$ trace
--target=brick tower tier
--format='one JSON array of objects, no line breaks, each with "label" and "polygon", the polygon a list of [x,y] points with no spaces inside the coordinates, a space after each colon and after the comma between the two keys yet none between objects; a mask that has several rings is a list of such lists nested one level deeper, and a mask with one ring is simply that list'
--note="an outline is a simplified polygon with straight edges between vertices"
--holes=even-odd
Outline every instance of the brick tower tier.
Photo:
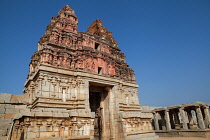
[{"label": "brick tower tier", "polygon": [[95,140],[99,139],[104,140],[137,140],[146,139],[148,140],[157,138],[152,129],[151,122],[152,114],[147,114],[141,113],[138,97],[138,86],[135,81],[134,71],[130,68],[126,62],[124,53],[120,52],[118,45],[107,28],[103,27],[102,21],[98,19],[89,26],[87,32],[78,32],[78,20],[74,11],[67,4],[59,13],[57,17],[53,17],[47,28],[44,36],[42,36],[38,44],[38,51],[33,54],[30,64],[30,70],[25,85],[24,92],[27,105],[23,112],[16,115],[10,136],[12,140],[19,140],[25,139],[30,140],[34,139],[43,140],[50,139],[54,140],[67,139],[88,139]]}]

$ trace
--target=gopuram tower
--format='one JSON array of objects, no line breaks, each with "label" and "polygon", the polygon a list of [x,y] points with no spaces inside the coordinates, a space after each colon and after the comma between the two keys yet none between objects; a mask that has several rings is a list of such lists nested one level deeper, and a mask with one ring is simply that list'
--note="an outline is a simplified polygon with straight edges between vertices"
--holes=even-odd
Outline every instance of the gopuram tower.
[{"label": "gopuram tower", "polygon": [[26,101],[26,107],[23,112],[16,113],[9,137],[13,140],[31,139],[44,140],[78,139],[85,140],[151,140],[157,138],[152,129],[151,120],[153,114],[147,114],[141,113],[138,97],[138,86],[135,80],[135,75],[133,70],[129,68],[126,62],[124,53],[120,52],[118,45],[107,28],[103,27],[101,20],[98,19],[89,26],[87,32],[78,32],[78,20],[74,11],[67,4],[59,13],[57,17],[53,17],[50,23],[47,27],[45,34],[41,38],[38,44],[38,50],[33,55],[30,64],[30,71],[25,84],[24,93],[24,98]]}]

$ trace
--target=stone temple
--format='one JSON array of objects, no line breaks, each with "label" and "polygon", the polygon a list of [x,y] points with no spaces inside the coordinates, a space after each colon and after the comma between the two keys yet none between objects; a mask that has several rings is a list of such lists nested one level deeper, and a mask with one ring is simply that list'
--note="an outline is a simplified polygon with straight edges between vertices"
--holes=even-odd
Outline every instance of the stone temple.
[{"label": "stone temple", "polygon": [[135,80],[135,75],[133,70],[129,67],[125,60],[125,55],[120,50],[110,31],[102,25],[102,21],[98,19],[89,26],[87,32],[78,32],[78,20],[74,11],[68,6],[60,10],[58,16],[52,18],[50,23],[47,27],[45,34],[41,38],[38,44],[38,50],[32,56],[30,64],[30,71],[26,80],[24,88],[24,95],[19,95],[1,94],[1,99],[4,103],[2,108],[4,112],[1,116],[1,134],[0,139],[24,140],[30,140],[34,139],[43,140],[79,139],[84,140],[88,139],[95,140],[151,140],[159,137],[155,134],[151,125],[152,113],[142,113],[139,103],[138,96],[138,86]]}]

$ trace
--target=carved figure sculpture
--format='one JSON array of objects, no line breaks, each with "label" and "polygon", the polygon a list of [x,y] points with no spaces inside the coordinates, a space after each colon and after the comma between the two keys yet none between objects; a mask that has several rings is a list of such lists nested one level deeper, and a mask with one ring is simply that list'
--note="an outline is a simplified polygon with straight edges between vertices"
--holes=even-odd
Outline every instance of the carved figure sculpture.
[{"label": "carved figure sculpture", "polygon": [[30,64],[30,72],[26,80],[24,91],[24,103],[18,101],[18,104],[24,105],[24,111],[19,111],[13,117],[14,124],[11,129],[9,136],[12,140],[33,139],[88,139],[119,140],[144,139],[151,140],[157,138],[151,129],[151,117],[146,114],[142,113],[139,104],[137,91],[138,87],[136,83],[133,70],[129,68],[124,55],[120,50],[110,31],[102,25],[102,21],[98,19],[91,24],[88,28],[88,32],[78,32],[78,20],[73,9],[66,5],[64,8],[59,11],[59,16],[51,18],[51,22],[48,26],[44,35],[40,40],[38,44],[38,51],[32,56],[32,60]]}]

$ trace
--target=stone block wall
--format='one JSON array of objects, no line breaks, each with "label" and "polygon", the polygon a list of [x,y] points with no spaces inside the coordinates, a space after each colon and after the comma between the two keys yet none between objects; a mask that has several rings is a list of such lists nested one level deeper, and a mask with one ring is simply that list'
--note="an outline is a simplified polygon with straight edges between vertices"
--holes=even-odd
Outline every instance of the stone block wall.
[{"label": "stone block wall", "polygon": [[29,139],[27,140],[38,139],[53,139],[57,140],[64,139],[72,139],[73,137],[78,138],[89,138],[91,127],[93,122],[90,118],[74,117],[69,118],[69,114],[68,116],[67,114],[65,118],[60,111],[57,114],[58,117],[47,116],[37,117],[39,116],[23,117],[18,120],[16,120],[13,128],[12,135],[11,139],[14,140]]},{"label": "stone block wall", "polygon": [[154,109],[157,109],[161,107],[146,106],[141,106],[141,111],[145,113],[152,113]]},{"label": "stone block wall", "polygon": [[24,95],[15,95],[3,93],[0,93],[0,140],[6,140],[9,136],[11,134],[11,130],[13,123],[14,118],[16,118],[18,114],[24,112],[26,109],[26,103],[24,97]]},{"label": "stone block wall", "polygon": [[0,112],[2,125],[0,139],[22,140],[43,139],[84,139],[122,140],[129,139],[154,139],[157,137],[151,127],[151,121],[152,115],[148,113],[141,113],[138,97],[138,86],[135,80],[135,76],[134,72],[125,61],[125,55],[120,50],[117,43],[112,36],[112,33],[102,26],[102,22],[98,19],[88,28],[88,32],[78,32],[77,27],[78,21],[73,9],[66,5],[64,8],[59,11],[59,15],[52,18],[51,22],[47,28],[45,35],[41,38],[38,44],[38,51],[33,54],[30,66],[30,71],[24,86],[24,95],[0,94],[0,100],[1,109]]}]

